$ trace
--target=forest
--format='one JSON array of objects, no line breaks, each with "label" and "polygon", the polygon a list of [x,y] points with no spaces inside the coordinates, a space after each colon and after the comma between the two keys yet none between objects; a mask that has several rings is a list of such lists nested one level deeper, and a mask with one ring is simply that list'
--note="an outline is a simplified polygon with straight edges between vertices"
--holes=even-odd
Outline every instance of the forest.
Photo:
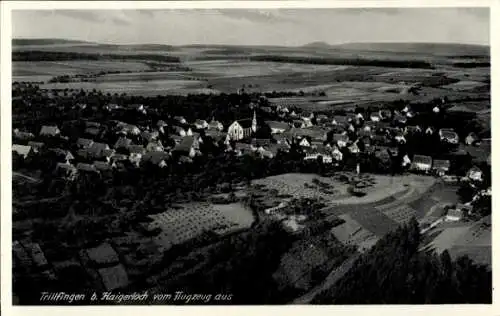
[{"label": "forest", "polygon": [[421,237],[419,231],[418,223],[414,219],[410,224],[401,227],[383,238],[367,253],[361,256],[354,264],[353,268],[331,288],[321,293],[314,299],[313,303],[318,304],[468,304],[492,304],[492,273],[484,266],[475,264],[469,257],[460,257],[453,261],[447,250],[439,255],[433,252],[419,251]]}]

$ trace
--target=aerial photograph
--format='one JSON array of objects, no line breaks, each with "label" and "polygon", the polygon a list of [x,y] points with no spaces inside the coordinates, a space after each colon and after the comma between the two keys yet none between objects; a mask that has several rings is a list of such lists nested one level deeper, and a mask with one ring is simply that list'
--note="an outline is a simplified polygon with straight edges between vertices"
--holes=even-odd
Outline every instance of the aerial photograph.
[{"label": "aerial photograph", "polygon": [[227,305],[492,304],[490,9],[486,7],[395,7],[391,8],[162,9],[53,9],[12,10],[12,305]]}]

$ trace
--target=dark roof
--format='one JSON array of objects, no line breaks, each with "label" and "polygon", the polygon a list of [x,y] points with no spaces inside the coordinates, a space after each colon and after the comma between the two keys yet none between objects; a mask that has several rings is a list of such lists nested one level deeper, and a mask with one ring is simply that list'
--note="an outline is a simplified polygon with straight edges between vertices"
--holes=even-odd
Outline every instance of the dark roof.
[{"label": "dark roof", "polygon": [[448,170],[450,167],[450,161],[448,160],[434,160],[433,162],[433,166],[431,166],[435,169],[444,169]]},{"label": "dark roof", "polygon": [[162,161],[170,159],[169,158],[169,154],[165,152],[157,151],[155,152],[150,152],[145,154],[142,158],[143,161],[148,161],[156,165],[160,164]]},{"label": "dark roof", "polygon": [[432,158],[430,156],[420,155],[414,155],[413,158],[413,163],[419,163],[431,165],[432,163]]},{"label": "dark roof", "polygon": [[83,163],[78,163],[76,167],[77,169],[81,171],[94,172],[98,172],[94,165]]},{"label": "dark roof", "polygon": [[60,133],[60,132],[57,126],[42,126],[40,133],[40,135],[50,135],[54,136]]},{"label": "dark roof", "polygon": [[265,121],[266,124],[269,125],[270,128],[280,129],[284,129],[285,130],[290,128],[289,124],[285,122],[275,121]]},{"label": "dark roof", "polygon": [[237,120],[238,124],[243,128],[248,128],[252,127],[252,125],[253,119],[249,118],[245,119],[243,119]]},{"label": "dark roof", "polygon": [[197,140],[192,136],[187,136],[182,138],[180,143],[179,144],[175,146],[174,151],[181,152],[189,152],[191,148],[192,147],[196,145]]}]

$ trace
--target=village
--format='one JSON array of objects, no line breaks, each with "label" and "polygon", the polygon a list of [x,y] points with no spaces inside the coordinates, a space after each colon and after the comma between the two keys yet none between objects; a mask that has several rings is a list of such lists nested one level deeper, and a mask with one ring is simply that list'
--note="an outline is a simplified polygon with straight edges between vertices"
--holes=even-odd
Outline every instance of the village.
[{"label": "village", "polygon": [[[86,104],[81,101],[57,104],[61,97],[50,97],[51,91],[38,91],[49,101],[48,105],[37,104],[25,95],[17,100],[16,112],[22,117],[48,112],[73,113],[75,119],[54,124],[57,119],[49,116],[46,120],[32,124],[25,124],[26,128],[13,126],[13,177],[19,181],[46,183],[50,192],[56,183],[65,187],[74,183],[82,190],[79,183],[98,180],[113,185],[109,180],[121,174],[125,176],[145,172],[189,178],[189,166],[209,168],[207,162],[219,158],[221,165],[248,158],[261,162],[262,167],[272,165],[274,160],[297,163],[294,167],[276,173],[321,171],[328,177],[347,172],[355,175],[354,179],[362,179],[364,174],[401,175],[409,174],[433,176],[443,182],[453,184],[464,183],[473,190],[475,199],[488,192],[490,157],[488,150],[490,140],[478,136],[478,131],[470,130],[460,122],[464,114],[459,108],[443,99],[423,106],[398,105],[390,104],[371,109],[356,108],[351,111],[314,112],[301,110],[294,105],[293,98],[270,98],[263,95],[247,95],[241,91],[231,96],[239,102],[228,109],[236,119],[219,119],[216,115],[186,119],[170,107],[164,116],[157,107],[131,102],[107,102],[100,107]],[[147,259],[140,260],[130,253],[130,264],[160,264],[163,259],[157,247],[167,250],[201,236],[206,228],[221,232],[221,236],[231,231],[233,226],[248,228],[252,221],[239,225],[227,220],[224,214],[212,207],[196,202],[191,209],[196,211],[187,215],[180,211],[171,210],[156,216],[155,222],[145,228],[148,234],[155,230],[171,231],[159,235],[155,245],[149,245]],[[84,269],[98,281],[92,285],[106,292],[130,285],[131,271],[127,272],[113,247],[107,241],[82,251],[80,256],[84,266],[99,266],[95,273],[90,267]],[[39,267],[51,281],[57,279],[39,244],[20,236],[13,245],[16,261],[23,267]],[[263,208],[261,215],[281,221],[287,230],[294,233],[305,228],[300,224],[311,216],[301,214],[284,215],[282,210],[291,206],[293,198],[276,202]],[[448,208],[448,213],[436,222],[424,224],[423,233],[443,221],[456,222],[464,220],[472,211],[472,201]],[[343,232],[344,224],[331,232],[347,246],[358,243],[360,251],[377,240],[373,235],[362,237]],[[321,181],[316,179],[316,186],[304,183],[303,192],[326,192]],[[350,193],[354,198],[366,195],[363,188],[356,186]],[[14,215],[23,217],[19,211],[28,201],[14,207]],[[227,192],[238,193],[237,186],[231,183]],[[150,286],[157,285],[157,277],[149,277]],[[445,126],[447,121],[459,122],[459,132],[456,125]],[[401,223],[406,222],[412,213],[408,213]],[[259,179],[259,175],[248,175],[253,179]],[[422,121],[431,123],[423,126]],[[118,97],[115,101],[127,99]],[[326,197],[335,195],[323,193]]]}]

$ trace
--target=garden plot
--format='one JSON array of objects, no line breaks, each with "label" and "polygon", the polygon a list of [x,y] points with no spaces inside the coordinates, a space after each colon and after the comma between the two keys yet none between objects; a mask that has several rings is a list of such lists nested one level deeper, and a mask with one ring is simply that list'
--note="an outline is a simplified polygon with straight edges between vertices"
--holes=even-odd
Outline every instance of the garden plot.
[{"label": "garden plot", "polygon": [[373,207],[355,207],[349,214],[350,217],[360,224],[363,228],[379,237],[382,237],[399,226],[397,222],[391,219],[387,216]]},{"label": "garden plot", "polygon": [[240,205],[233,204],[227,205],[214,205],[207,203],[190,203],[185,205],[180,209],[172,209],[159,214],[149,215],[154,221],[148,226],[152,229],[157,228],[161,228],[161,233],[155,237],[155,241],[167,249],[173,245],[180,244],[197,237],[206,232],[211,231],[220,234],[225,234],[235,230],[249,227],[253,221],[253,217],[251,213]]},{"label": "garden plot", "polygon": [[360,250],[369,246],[375,244],[378,239],[376,235],[375,235],[365,228],[348,214],[343,214],[338,217],[342,219],[346,222],[331,229],[332,234],[341,242],[346,245],[353,245],[357,246]]},{"label": "garden plot", "polygon": [[[290,173],[269,177],[262,179],[255,180],[252,184],[257,185],[263,185],[268,190],[276,190],[279,195],[290,195],[296,198],[317,198],[329,201],[340,196],[343,196],[347,194],[347,186],[330,178],[320,177],[313,174],[302,174]],[[314,178],[332,187],[330,188],[322,189],[317,185],[313,183]]]},{"label": "garden plot", "polygon": [[396,222],[401,225],[408,223],[412,218],[416,216],[416,211],[407,205],[403,204],[398,207],[387,209],[385,211],[381,211],[392,220]]}]

